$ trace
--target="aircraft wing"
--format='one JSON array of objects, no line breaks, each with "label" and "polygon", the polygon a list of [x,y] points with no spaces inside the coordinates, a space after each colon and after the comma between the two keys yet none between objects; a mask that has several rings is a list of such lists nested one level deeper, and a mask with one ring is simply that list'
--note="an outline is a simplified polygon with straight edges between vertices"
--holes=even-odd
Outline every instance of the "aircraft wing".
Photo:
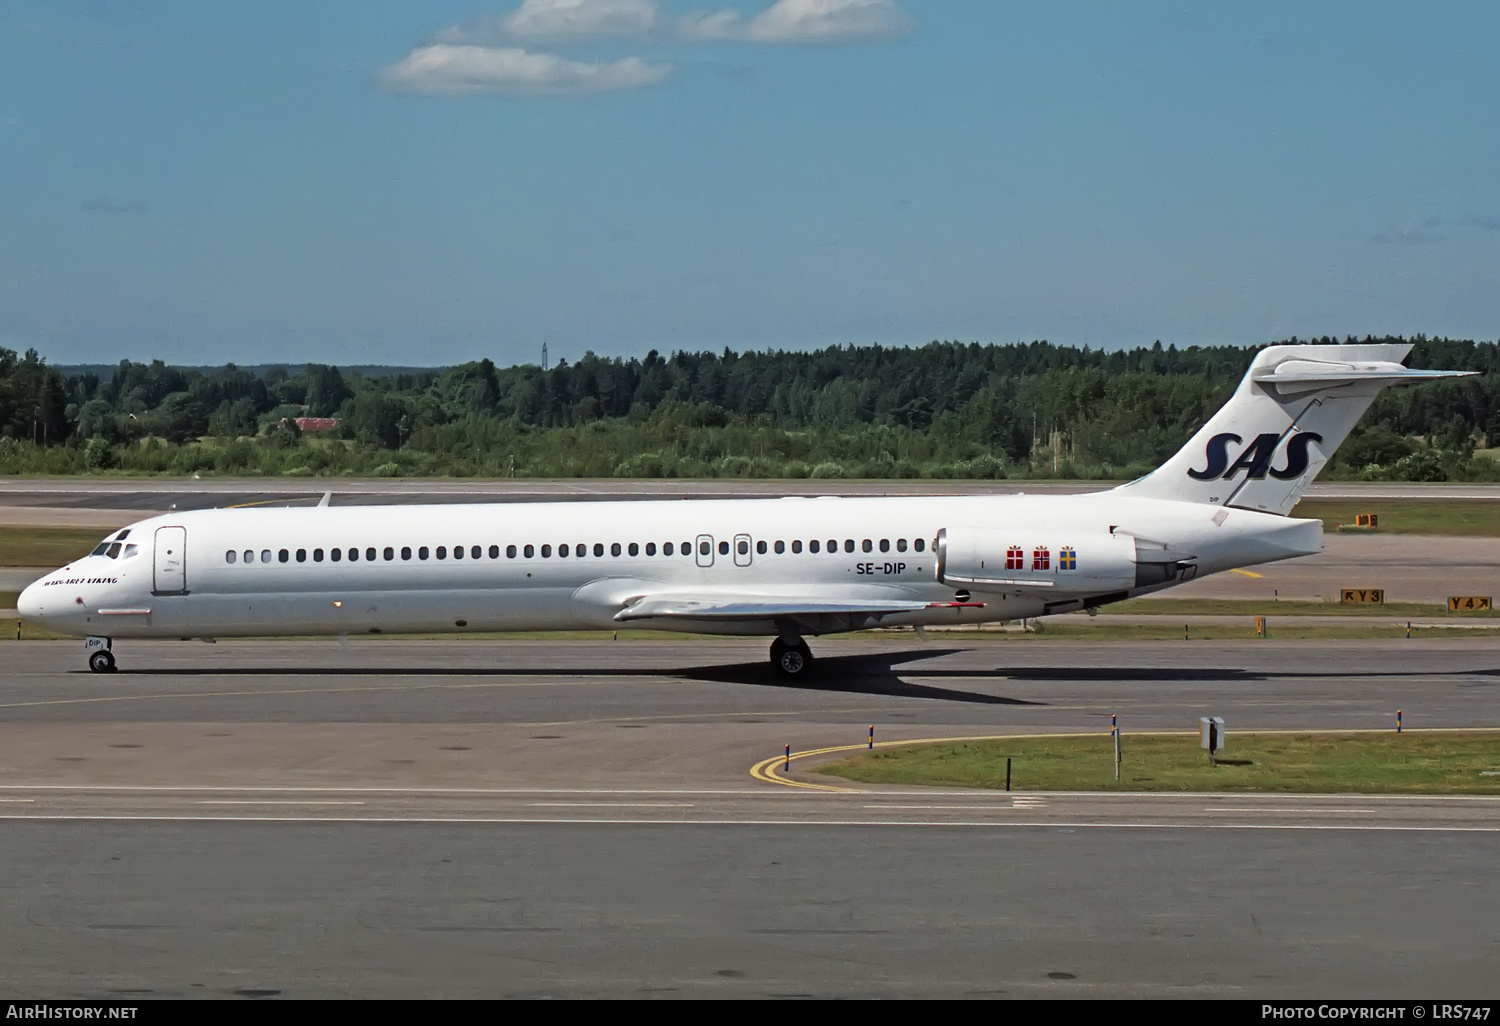
[{"label": "aircraft wing", "polygon": [[841,599],[780,597],[707,597],[673,596],[659,598],[645,597],[617,613],[613,619],[623,622],[647,619],[670,619],[732,621],[736,620],[759,621],[782,619],[802,619],[829,616],[859,617],[877,620],[888,615],[938,608],[982,607],[983,603],[931,602],[916,600]]}]

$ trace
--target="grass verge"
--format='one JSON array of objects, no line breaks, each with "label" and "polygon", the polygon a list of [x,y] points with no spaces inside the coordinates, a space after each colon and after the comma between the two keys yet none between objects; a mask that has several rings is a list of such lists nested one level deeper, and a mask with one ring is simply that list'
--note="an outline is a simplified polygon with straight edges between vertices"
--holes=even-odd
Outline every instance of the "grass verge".
[{"label": "grass verge", "polygon": [[1258,615],[1279,617],[1303,615],[1400,618],[1424,618],[1452,616],[1456,619],[1482,619],[1495,618],[1495,611],[1449,613],[1445,604],[1432,603],[1392,602],[1381,604],[1344,604],[1336,602],[1278,600],[1208,600],[1161,598],[1145,598],[1130,600],[1101,607],[1102,614],[1157,615],[1241,615],[1253,618]]},{"label": "grass verge", "polygon": [[1357,529],[1362,533],[1409,534],[1464,536],[1500,536],[1500,503],[1480,501],[1450,500],[1402,500],[1374,499],[1365,501],[1304,499],[1291,512],[1294,517],[1323,520],[1325,530],[1332,532],[1341,524],[1353,527],[1357,513],[1374,513],[1378,515],[1379,527],[1375,529]]},{"label": "grass verge", "polygon": [[945,744],[878,750],[817,767],[817,772],[865,783],[935,785],[977,788],[1004,788],[1007,757],[1012,760],[1012,790],[1329,793],[1500,794],[1500,732],[1464,731],[1353,733],[1236,733],[1232,730],[1218,766],[1210,765],[1196,735],[1123,735],[1120,782],[1114,780],[1112,745],[1108,734]]},{"label": "grass verge", "polygon": [[27,527],[0,527],[0,566],[58,567],[86,555],[115,529]]},{"label": "grass verge", "polygon": [[[1104,622],[1102,616],[1099,621],[1045,622],[1036,631],[1027,633],[969,632],[958,635],[966,639],[977,636],[1016,640],[1161,641],[1184,641],[1184,625],[1163,617],[1160,624],[1116,624]],[[1363,622],[1352,619],[1348,625],[1299,625],[1294,617],[1273,619],[1271,633],[1272,640],[1345,640],[1406,638],[1405,624]],[[1188,642],[1218,640],[1257,640],[1252,619],[1240,625],[1231,624],[1191,625],[1186,632]],[[1500,623],[1470,628],[1455,628],[1413,625],[1410,631],[1411,638],[1500,638]]]}]

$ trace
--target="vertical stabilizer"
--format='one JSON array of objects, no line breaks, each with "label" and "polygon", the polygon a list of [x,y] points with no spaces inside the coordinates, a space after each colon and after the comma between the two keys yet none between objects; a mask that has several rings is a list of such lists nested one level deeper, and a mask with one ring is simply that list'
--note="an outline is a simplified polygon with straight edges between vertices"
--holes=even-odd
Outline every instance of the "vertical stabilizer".
[{"label": "vertical stabilizer", "polygon": [[1119,489],[1131,495],[1244,508],[1287,515],[1383,386],[1465,375],[1471,372],[1411,370],[1400,364],[1412,347],[1408,344],[1373,344],[1365,345],[1273,345],[1258,353],[1233,396],[1177,454],[1154,472]]}]

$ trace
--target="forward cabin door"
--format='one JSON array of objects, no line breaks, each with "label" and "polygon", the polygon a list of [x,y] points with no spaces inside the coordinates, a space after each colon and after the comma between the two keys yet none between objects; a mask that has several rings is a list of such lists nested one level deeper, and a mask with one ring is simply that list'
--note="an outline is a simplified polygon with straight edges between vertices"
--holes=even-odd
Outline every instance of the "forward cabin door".
[{"label": "forward cabin door", "polygon": [[155,536],[154,567],[154,594],[186,594],[186,530],[182,527],[163,527],[157,529]]}]

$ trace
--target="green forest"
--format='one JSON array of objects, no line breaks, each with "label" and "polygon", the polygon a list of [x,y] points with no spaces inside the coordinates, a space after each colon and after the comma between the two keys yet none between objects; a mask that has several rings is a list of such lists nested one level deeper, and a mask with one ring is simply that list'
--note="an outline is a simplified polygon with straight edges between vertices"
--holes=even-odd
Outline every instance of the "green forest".
[{"label": "green forest", "polygon": [[[1111,351],[1039,343],[1003,345],[933,342],[922,347],[840,346],[807,352],[648,353],[642,360],[585,355],[574,363],[499,367],[488,359],[432,370],[344,369],[328,365],[192,368],[124,361],[108,372],[54,368],[36,353],[0,349],[0,474],[104,473],[177,475],[732,478],[1130,478],[1148,471],[1176,450],[1231,393],[1258,347],[1148,347]],[[1500,481],[1500,359],[1500,343],[1417,338],[1409,366],[1479,371],[1481,376],[1384,392],[1324,474],[1334,478],[1403,481]],[[298,418],[337,418],[330,430],[298,430]]]}]

